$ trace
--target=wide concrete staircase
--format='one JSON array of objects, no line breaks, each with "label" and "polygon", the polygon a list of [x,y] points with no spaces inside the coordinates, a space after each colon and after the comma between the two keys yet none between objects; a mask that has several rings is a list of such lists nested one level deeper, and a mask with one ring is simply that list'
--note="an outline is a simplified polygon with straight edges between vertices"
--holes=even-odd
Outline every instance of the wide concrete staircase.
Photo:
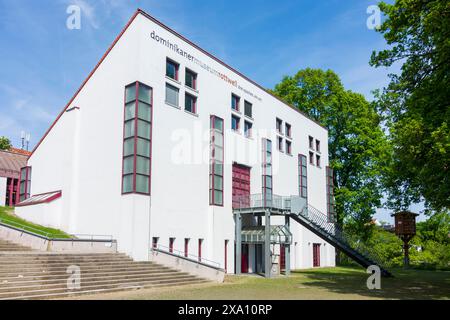
[{"label": "wide concrete staircase", "polygon": [[[0,240],[0,300],[23,299],[46,299],[67,297],[84,294],[90,294],[170,286],[178,286],[205,283],[209,281],[166,267],[150,262],[135,262],[125,254],[87,254],[79,253],[67,254],[30,251],[25,248]],[[71,290],[68,285],[68,279],[73,275],[68,268],[72,266],[80,267],[80,288]],[[69,284],[74,284],[70,280]]]}]

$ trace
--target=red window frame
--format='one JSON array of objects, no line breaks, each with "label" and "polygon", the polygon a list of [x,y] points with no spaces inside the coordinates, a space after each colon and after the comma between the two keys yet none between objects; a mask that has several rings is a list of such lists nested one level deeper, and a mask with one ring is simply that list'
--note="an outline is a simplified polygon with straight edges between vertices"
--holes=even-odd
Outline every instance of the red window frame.
[{"label": "red window frame", "polygon": [[202,260],[202,249],[203,239],[199,239],[198,242],[198,261],[201,262]]},{"label": "red window frame", "polygon": [[174,246],[175,238],[169,238],[169,252],[172,253],[174,252]]},{"label": "red window frame", "polygon": [[[239,112],[240,112],[240,97],[234,94],[232,94],[231,101],[231,108],[236,111]],[[236,108],[232,107],[235,106]]]},{"label": "red window frame", "polygon": [[[235,115],[230,116],[232,117],[232,127],[231,129],[236,132],[239,132],[240,128],[240,121],[241,121],[240,117],[239,117]],[[233,120],[236,120],[236,128],[233,128]]]},{"label": "red window frame", "polygon": [[308,189],[307,182],[308,179],[307,174],[307,165],[308,159],[307,161],[307,156],[302,154],[299,154],[299,193],[300,197],[307,199],[308,198],[307,194]]},{"label": "red window frame", "polygon": [[[210,186],[209,190],[210,194],[210,205],[224,207],[224,154],[225,150],[224,129],[224,120],[221,118],[211,114],[210,119],[211,132],[210,143],[210,177]],[[223,144],[222,147],[222,159],[218,160],[215,159],[216,149],[217,145],[215,144],[214,135],[214,131],[221,135]],[[222,178],[221,189],[215,188],[215,177],[219,177]],[[215,196],[216,191],[222,193],[222,202],[220,203],[216,201]],[[216,171],[216,165],[221,163],[222,169],[222,174],[218,174]],[[216,119],[220,120],[222,124],[221,128],[215,128]],[[219,163],[215,162],[219,160]]]},{"label": "red window frame", "polygon": [[[185,74],[185,82],[186,86],[192,89],[196,90],[197,88],[197,73],[187,68],[186,67]],[[187,84],[187,78],[189,75],[192,76],[192,87],[188,85]]]},{"label": "red window frame", "polygon": [[31,166],[27,166],[22,168],[21,168],[20,172],[19,187],[19,200],[16,202],[19,203],[31,197],[30,191],[31,189],[31,178],[32,168]]},{"label": "red window frame", "polygon": [[253,104],[245,100],[244,101],[244,115],[247,117],[252,119],[253,117]]},{"label": "red window frame", "polygon": [[[188,93],[186,93],[185,96],[185,110],[188,112],[195,114],[197,114],[197,97]],[[188,97],[192,99],[193,102],[192,111],[187,110],[186,105],[186,104]]]},{"label": "red window frame", "polygon": [[[262,150],[263,154],[262,169],[262,192],[264,199],[264,204],[267,205],[267,200],[271,201],[273,194],[273,171],[272,162],[268,160],[268,158],[272,159],[272,141],[263,137],[262,142],[263,143]],[[270,175],[267,169],[270,167]],[[268,200],[268,195],[270,196]]]},{"label": "red window frame", "polygon": [[[167,58],[166,61],[166,76],[177,81],[179,81],[179,63],[178,63],[171,59]],[[167,65],[170,64],[174,66],[175,68],[175,78],[173,78],[167,74]]]},{"label": "red window frame", "polygon": [[[151,195],[152,157],[152,137],[153,129],[152,131],[153,117],[153,90],[151,87],[137,81],[125,87],[124,108],[123,146],[122,167],[122,195],[129,194],[134,194]],[[137,157],[148,160],[149,174],[137,173]],[[137,176],[140,176],[148,178],[148,192],[137,191]],[[145,141],[149,143],[149,156],[138,154],[138,141]],[[150,107],[150,121],[139,116],[139,105]],[[139,135],[139,122],[143,122],[149,124],[149,130],[148,134],[149,138]],[[139,91],[141,88],[145,88],[149,90],[150,94],[150,101],[146,101],[140,98]],[[132,175],[132,187],[130,191],[124,191],[124,178]],[[131,140],[134,139],[133,153],[129,154],[125,154],[125,150],[126,142]],[[133,170],[131,173],[125,172],[125,160],[133,158]],[[135,96],[134,100],[127,101],[127,89],[132,87],[135,86]],[[134,122],[134,131],[132,136],[126,137],[126,124]],[[126,108],[134,102],[134,117],[127,119]]]},{"label": "red window frame", "polygon": [[189,238],[185,238],[184,247],[184,255],[187,259],[189,255],[189,243],[190,239]]}]

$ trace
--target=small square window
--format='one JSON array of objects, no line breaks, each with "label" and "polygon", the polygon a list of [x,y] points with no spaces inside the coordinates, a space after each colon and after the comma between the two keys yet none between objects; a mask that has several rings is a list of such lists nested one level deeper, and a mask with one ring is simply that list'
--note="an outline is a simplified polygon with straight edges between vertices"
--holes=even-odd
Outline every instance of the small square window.
[{"label": "small square window", "polygon": [[185,82],[186,86],[187,86],[193,89],[197,89],[197,74],[192,71],[188,69],[186,69],[185,78]]},{"label": "small square window", "polygon": [[231,121],[231,126],[232,130],[237,131],[239,131],[240,127],[240,118],[236,116],[233,115]]},{"label": "small square window", "polygon": [[313,152],[309,152],[310,164],[313,165],[314,165],[315,161],[314,160],[314,153]]},{"label": "small square window", "polygon": [[283,122],[282,120],[277,118],[276,121],[276,129],[278,133],[282,134],[282,126]]},{"label": "small square window", "polygon": [[167,59],[166,62],[166,76],[173,79],[178,81],[179,65],[179,64],[169,59]]},{"label": "small square window", "polygon": [[320,169],[321,165],[321,157],[318,155],[316,155],[316,163],[317,167],[319,167]]},{"label": "small square window", "polygon": [[197,98],[189,94],[186,94],[185,99],[185,110],[191,113],[196,114],[197,112]]},{"label": "small square window", "polygon": [[286,152],[288,155],[292,155],[292,143],[290,141],[286,141]]},{"label": "small square window", "polygon": [[313,150],[314,150],[314,138],[310,136],[309,137],[309,148]]},{"label": "small square window", "polygon": [[169,84],[166,84],[166,102],[171,105],[178,107],[179,105],[179,89]]},{"label": "small square window", "polygon": [[245,121],[244,126],[244,131],[245,137],[250,138],[252,137],[252,128],[253,124],[251,122]]},{"label": "small square window", "polygon": [[277,139],[277,143],[278,151],[283,152],[283,139],[282,137],[278,137]]},{"label": "small square window", "polygon": [[157,249],[158,248],[158,244],[159,238],[157,237],[153,237],[152,240],[152,247],[153,249]]},{"label": "small square window", "polygon": [[320,141],[318,140],[316,140],[316,151],[319,152],[320,152]]},{"label": "small square window", "polygon": [[238,111],[240,110],[240,97],[239,97],[236,95],[232,94],[231,105],[231,106],[233,110]]},{"label": "small square window", "polygon": [[244,112],[245,116],[250,117],[248,118],[252,118],[252,104],[247,101],[245,101]]},{"label": "small square window", "polygon": [[285,131],[287,137],[291,138],[292,137],[291,126],[290,124],[286,123],[285,126],[286,130],[285,128],[286,133]]}]

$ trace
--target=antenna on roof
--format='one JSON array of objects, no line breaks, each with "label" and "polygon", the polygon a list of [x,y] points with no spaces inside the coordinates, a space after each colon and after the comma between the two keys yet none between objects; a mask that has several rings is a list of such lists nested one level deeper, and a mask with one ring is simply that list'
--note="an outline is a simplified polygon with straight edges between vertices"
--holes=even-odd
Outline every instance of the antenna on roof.
[{"label": "antenna on roof", "polygon": [[25,137],[26,145],[26,149],[28,152],[29,148],[29,144],[31,136],[31,134],[29,133],[27,134],[26,135],[26,139]]},{"label": "antenna on roof", "polygon": [[21,131],[21,140],[22,144],[21,149],[23,150],[25,146],[25,136],[26,136],[24,131]]},{"label": "antenna on roof", "polygon": [[24,150],[26,146],[26,149],[28,152],[30,139],[31,138],[31,134],[29,133],[25,133],[25,131],[21,131],[21,139],[22,145],[21,149]]}]

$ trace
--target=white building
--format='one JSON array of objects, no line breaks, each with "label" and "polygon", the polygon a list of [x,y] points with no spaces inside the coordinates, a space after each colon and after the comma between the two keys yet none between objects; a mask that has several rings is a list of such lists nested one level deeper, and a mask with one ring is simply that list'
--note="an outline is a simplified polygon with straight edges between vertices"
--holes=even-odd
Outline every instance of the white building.
[{"label": "white building", "polygon": [[[262,87],[139,9],[125,28],[37,145],[28,161],[33,176],[23,186],[31,196],[17,208],[17,214],[29,220],[61,229],[72,234],[92,234],[111,235],[118,241],[118,250],[128,254],[137,260],[148,260],[152,245],[199,256],[203,259],[217,262],[230,273],[235,272],[234,241],[241,242],[241,268],[243,272],[260,272],[265,270],[262,244],[235,238],[237,211],[232,207],[242,207],[250,199],[252,204],[270,199],[272,194],[304,200],[325,214],[332,214],[332,197],[327,197],[328,134],[325,128],[265,91]],[[335,256],[334,248],[296,222],[290,221],[291,236],[286,242],[291,269],[309,268],[314,266],[334,266]],[[260,235],[266,220],[243,212],[242,218],[243,233]],[[284,225],[291,220],[282,216],[272,216],[271,225]],[[274,258],[284,249],[272,244],[271,253]],[[289,199],[273,196],[273,202]]]}]

